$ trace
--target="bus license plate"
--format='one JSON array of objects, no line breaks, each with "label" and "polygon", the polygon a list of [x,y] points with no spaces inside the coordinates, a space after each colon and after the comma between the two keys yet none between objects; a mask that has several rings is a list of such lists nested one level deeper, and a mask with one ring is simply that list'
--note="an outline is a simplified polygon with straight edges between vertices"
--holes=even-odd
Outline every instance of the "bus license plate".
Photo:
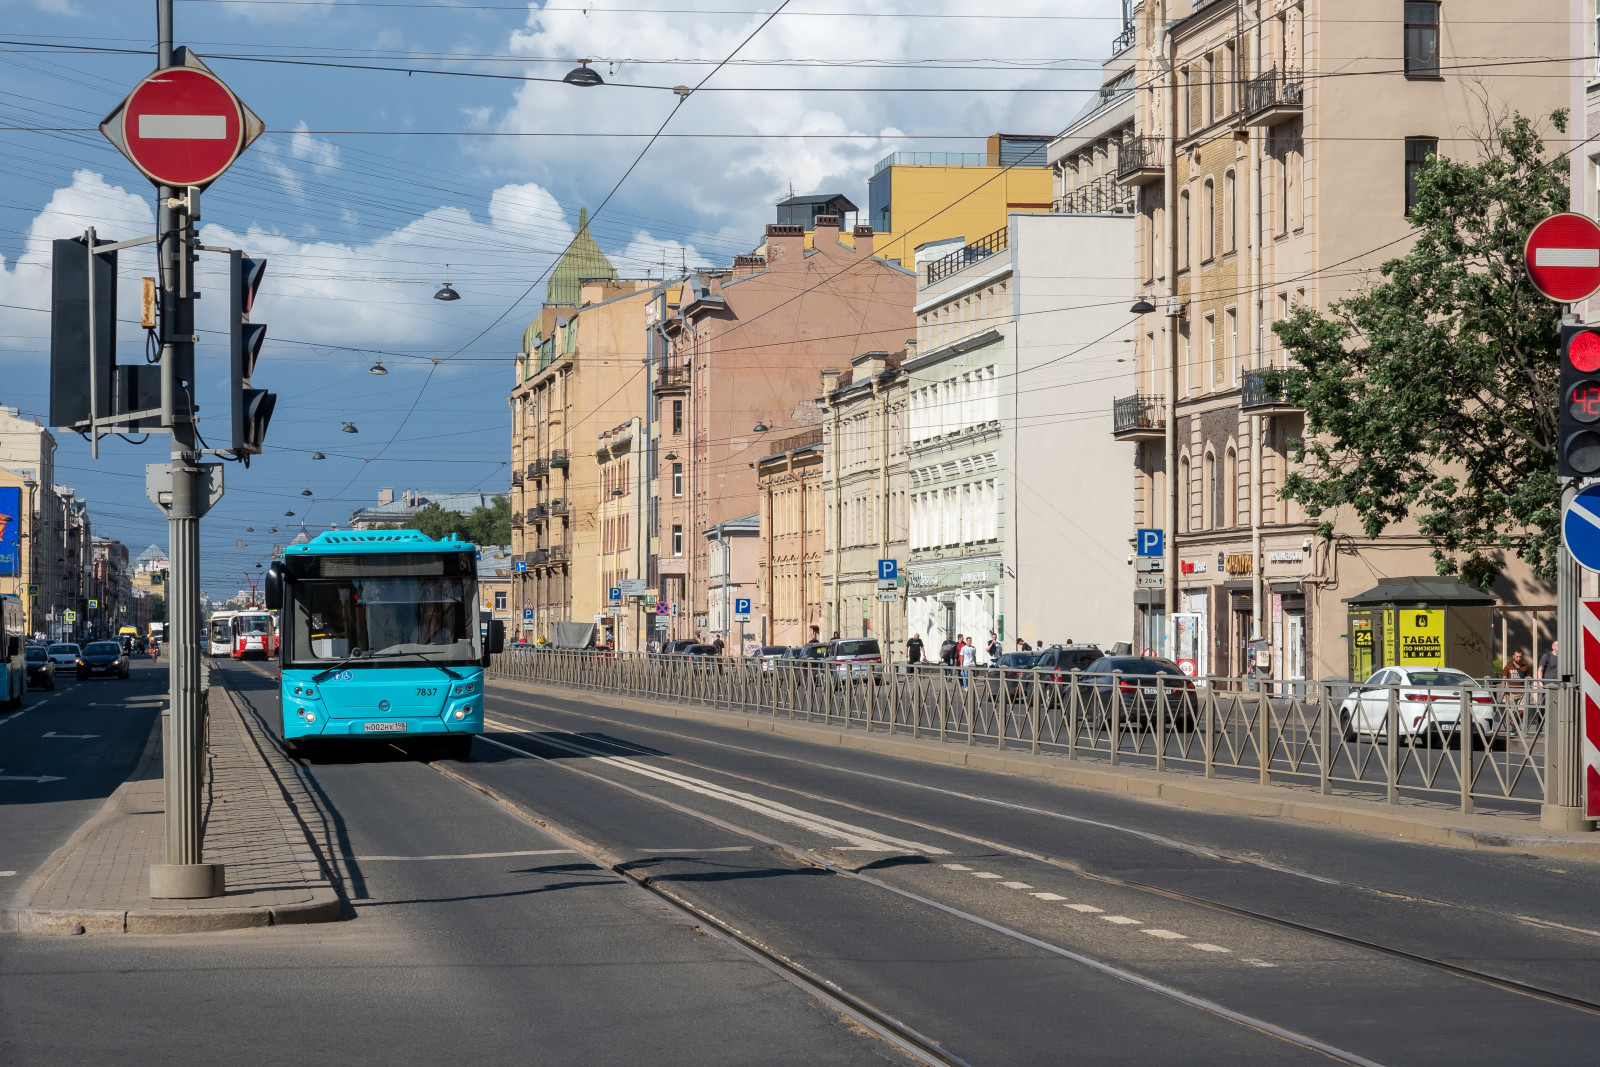
[{"label": "bus license plate", "polygon": [[407,732],[407,722],[369,722],[364,725],[365,732]]}]

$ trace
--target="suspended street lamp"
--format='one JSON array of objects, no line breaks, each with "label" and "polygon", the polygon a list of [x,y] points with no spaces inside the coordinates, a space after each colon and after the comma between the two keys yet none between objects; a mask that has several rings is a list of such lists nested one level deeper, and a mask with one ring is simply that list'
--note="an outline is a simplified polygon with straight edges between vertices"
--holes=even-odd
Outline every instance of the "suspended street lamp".
[{"label": "suspended street lamp", "polygon": [[579,66],[571,70],[564,76],[563,81],[574,86],[586,88],[605,84],[599,73],[588,66],[590,60],[579,60]]}]

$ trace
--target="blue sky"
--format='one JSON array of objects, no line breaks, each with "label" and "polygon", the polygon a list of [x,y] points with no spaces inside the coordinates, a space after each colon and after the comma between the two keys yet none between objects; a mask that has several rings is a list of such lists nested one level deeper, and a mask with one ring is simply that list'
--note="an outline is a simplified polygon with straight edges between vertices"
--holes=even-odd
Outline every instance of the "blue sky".
[{"label": "blue sky", "polygon": [[[203,523],[203,585],[226,597],[303,520],[320,529],[375,499],[378,489],[499,490],[509,484],[507,395],[520,334],[544,294],[535,282],[572,235],[580,203],[596,208],[678,102],[670,86],[696,84],[760,25],[777,0],[552,0],[546,5],[385,0],[177,0],[176,39],[199,53],[264,120],[269,131],[204,197],[203,238],[269,259],[255,316],[270,326],[255,382],[279,394],[265,456],[227,469],[228,496]],[[986,18],[984,4],[807,0],[774,18],[682,108],[592,226],[597,240],[627,276],[660,275],[662,264],[722,264],[755,244],[784,192],[844,192],[863,206],[872,163],[893,150],[978,151],[989,132],[1056,133],[1084,103],[1117,28],[1118,0],[1021,0]],[[125,239],[153,229],[153,190],[92,128],[152,66],[152,56],[82,49],[153,49],[154,0],[0,0],[0,39],[0,59],[0,126],[28,128],[0,131],[0,403],[43,415],[47,393],[48,284],[48,241],[95,225],[103,237]],[[97,532],[124,540],[133,552],[165,540],[165,522],[143,494],[143,464],[166,460],[164,437],[139,447],[111,438],[92,462],[86,441],[60,436],[57,479],[89,500]],[[225,349],[212,341],[200,345],[202,433],[224,435]],[[220,330],[226,292],[202,266],[199,329]],[[588,56],[610,85],[589,89],[520,78],[555,79]],[[131,251],[122,260],[124,320],[150,262]],[[136,359],[144,338],[125,325],[119,358]],[[463,293],[453,304],[430,299],[443,280]],[[368,373],[380,358],[390,374]]]}]

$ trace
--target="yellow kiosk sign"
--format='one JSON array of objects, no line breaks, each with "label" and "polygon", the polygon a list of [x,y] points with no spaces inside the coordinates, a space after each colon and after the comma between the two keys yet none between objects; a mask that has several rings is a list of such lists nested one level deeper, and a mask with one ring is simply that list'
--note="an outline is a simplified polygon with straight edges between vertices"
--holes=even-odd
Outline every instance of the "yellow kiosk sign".
[{"label": "yellow kiosk sign", "polygon": [[1399,665],[1438,667],[1445,666],[1444,630],[1446,610],[1423,608],[1395,608],[1399,648]]}]

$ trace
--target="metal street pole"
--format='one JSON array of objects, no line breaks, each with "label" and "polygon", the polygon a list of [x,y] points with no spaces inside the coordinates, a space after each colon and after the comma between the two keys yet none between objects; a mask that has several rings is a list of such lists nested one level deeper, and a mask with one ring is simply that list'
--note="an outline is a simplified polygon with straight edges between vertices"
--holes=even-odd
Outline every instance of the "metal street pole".
[{"label": "metal street pole", "polygon": [[[171,496],[168,508],[170,568],[168,589],[169,705],[164,731],[165,863],[150,867],[150,893],[155,898],[198,898],[222,895],[224,884],[223,865],[202,863],[201,786],[203,773],[202,724],[197,648],[199,596],[198,525],[197,493],[206,491],[199,487],[192,405],[194,364],[193,201],[181,212],[173,207],[177,189],[158,185],[158,267],[161,310],[161,421],[171,429]],[[159,68],[173,67],[173,0],[157,0]]]},{"label": "metal street pole", "polygon": [[[1595,825],[1585,817],[1583,782],[1583,750],[1584,734],[1581,717],[1581,634],[1579,617],[1581,570],[1563,540],[1558,552],[1557,635],[1560,650],[1558,672],[1562,684],[1554,700],[1546,698],[1545,749],[1545,796],[1541,811],[1541,825],[1547,829],[1566,831],[1591,831]],[[1579,490],[1575,482],[1563,487],[1562,511],[1563,515]]]}]

